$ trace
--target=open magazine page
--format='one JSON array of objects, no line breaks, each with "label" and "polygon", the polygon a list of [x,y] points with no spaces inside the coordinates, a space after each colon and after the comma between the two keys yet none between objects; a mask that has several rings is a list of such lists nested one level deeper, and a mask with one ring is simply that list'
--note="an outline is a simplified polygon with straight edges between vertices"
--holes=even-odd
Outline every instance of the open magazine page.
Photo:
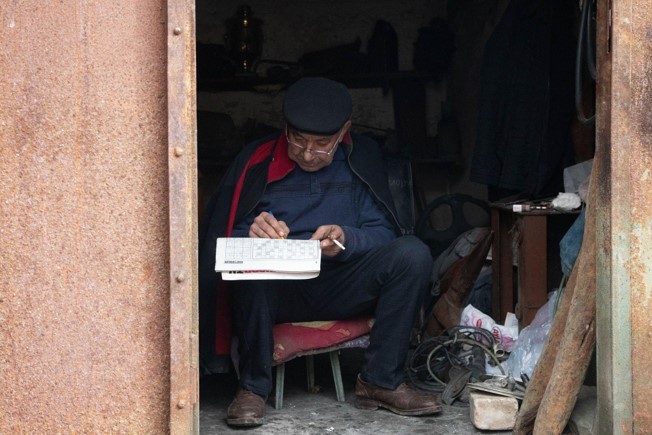
[{"label": "open magazine page", "polygon": [[264,239],[258,238],[218,238],[217,241],[215,270],[222,273],[223,280],[265,279],[307,279],[317,277],[320,271],[321,257],[320,245],[318,240]]}]

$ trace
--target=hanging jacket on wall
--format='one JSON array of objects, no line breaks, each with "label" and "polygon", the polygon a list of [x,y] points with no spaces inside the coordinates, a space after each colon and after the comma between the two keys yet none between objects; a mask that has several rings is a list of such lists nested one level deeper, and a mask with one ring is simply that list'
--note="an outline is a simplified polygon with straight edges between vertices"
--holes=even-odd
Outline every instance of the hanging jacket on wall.
[{"label": "hanging jacket on wall", "polygon": [[526,193],[533,196],[553,194],[563,190],[563,168],[573,164],[573,150],[570,133],[571,122],[574,116],[573,97],[573,80],[575,39],[573,28],[575,13],[573,3],[562,0],[512,0],[492,35],[486,43],[481,72],[475,145],[470,177],[473,181],[497,187]]}]

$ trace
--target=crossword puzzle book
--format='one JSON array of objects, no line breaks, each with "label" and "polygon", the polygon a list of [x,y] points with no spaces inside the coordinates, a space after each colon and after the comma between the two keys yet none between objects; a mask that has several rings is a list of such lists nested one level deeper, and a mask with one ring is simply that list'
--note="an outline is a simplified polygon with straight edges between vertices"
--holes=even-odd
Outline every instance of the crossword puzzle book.
[{"label": "crossword puzzle book", "polygon": [[283,279],[306,279],[313,278],[319,275],[321,260],[320,244],[318,240],[267,239],[255,238],[218,238],[217,241],[215,270],[222,273],[223,280]]}]

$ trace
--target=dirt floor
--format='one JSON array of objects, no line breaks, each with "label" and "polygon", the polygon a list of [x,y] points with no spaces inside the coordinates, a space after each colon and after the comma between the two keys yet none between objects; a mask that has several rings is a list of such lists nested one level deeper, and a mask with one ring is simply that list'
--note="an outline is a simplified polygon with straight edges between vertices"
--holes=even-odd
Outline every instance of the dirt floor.
[{"label": "dirt floor", "polygon": [[[267,400],[266,423],[262,426],[250,429],[238,429],[229,427],[226,423],[226,410],[236,390],[237,383],[233,375],[214,375],[201,380],[200,434],[281,434],[285,435],[298,434],[372,434],[376,435],[419,434],[472,434],[487,433],[474,428],[469,417],[469,409],[465,406],[444,406],[442,414],[422,417],[408,417],[400,416],[384,410],[368,411],[355,409],[353,389],[362,356],[359,349],[349,349],[342,352],[340,357],[346,402],[337,402],[329,361],[326,355],[315,355],[316,383],[321,387],[319,393],[308,393],[306,386],[306,371],[303,357],[286,363],[285,394],[283,408],[279,410],[274,409],[273,396]],[[505,434],[511,432],[490,432],[494,434]]]}]

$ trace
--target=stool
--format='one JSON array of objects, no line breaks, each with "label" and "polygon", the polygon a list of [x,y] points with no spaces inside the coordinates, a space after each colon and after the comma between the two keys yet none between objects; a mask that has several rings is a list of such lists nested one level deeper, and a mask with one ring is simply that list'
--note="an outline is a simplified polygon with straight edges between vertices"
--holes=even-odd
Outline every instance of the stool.
[{"label": "stool", "polygon": [[300,356],[306,356],[308,390],[314,393],[314,361],[313,356],[317,354],[329,353],[337,400],[341,402],[345,400],[339,360],[339,353],[342,348],[366,348],[369,343],[369,335],[374,319],[369,317],[349,320],[284,323],[275,325],[273,330],[274,338],[274,347],[273,362],[276,367],[276,397],[275,409],[282,409],[283,401],[285,370],[285,362]]}]

